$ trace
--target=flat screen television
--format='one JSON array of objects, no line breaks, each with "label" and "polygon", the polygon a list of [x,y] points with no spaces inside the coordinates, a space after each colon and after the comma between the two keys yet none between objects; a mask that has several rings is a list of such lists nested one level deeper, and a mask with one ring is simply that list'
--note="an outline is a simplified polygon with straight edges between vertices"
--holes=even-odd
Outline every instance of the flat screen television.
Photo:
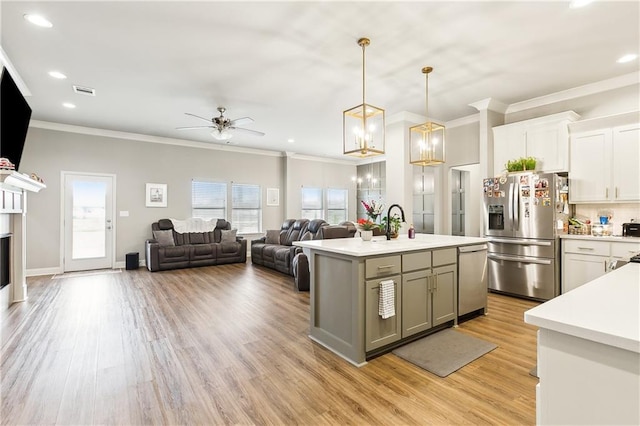
[{"label": "flat screen television", "polygon": [[0,157],[7,158],[15,165],[15,169],[19,171],[19,166],[23,151],[31,115],[32,111],[7,69],[3,67],[0,85]]}]

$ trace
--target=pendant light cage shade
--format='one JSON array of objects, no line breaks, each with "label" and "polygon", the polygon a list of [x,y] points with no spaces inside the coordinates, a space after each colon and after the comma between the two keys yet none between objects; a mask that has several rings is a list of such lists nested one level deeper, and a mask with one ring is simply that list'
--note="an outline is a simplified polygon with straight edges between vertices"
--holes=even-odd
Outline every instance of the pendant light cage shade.
[{"label": "pendant light cage shade", "polygon": [[[428,121],[422,124],[410,127],[410,164],[421,166],[439,165],[445,162],[445,126],[436,122]],[[428,119],[428,74],[434,69],[430,67],[425,67],[421,70],[426,76],[426,108],[425,115]]]},{"label": "pendant light cage shade", "polygon": [[344,154],[363,158],[377,155],[381,155],[385,153],[385,113],[383,109],[367,104],[362,104],[343,112],[343,136]]},{"label": "pendant light cage shade", "polygon": [[362,103],[350,109],[343,111],[343,154],[363,158],[385,154],[385,110],[366,103],[365,98],[365,49],[370,43],[369,38],[362,38],[358,40],[358,45],[362,47]]}]

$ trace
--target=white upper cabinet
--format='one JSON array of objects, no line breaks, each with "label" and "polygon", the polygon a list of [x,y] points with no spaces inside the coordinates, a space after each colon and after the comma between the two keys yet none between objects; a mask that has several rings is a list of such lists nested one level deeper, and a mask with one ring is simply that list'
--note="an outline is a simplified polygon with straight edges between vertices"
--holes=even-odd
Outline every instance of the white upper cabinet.
[{"label": "white upper cabinet", "polygon": [[570,148],[571,152],[571,170],[569,174],[570,182],[570,203],[589,202],[601,202],[610,200],[609,192],[611,169],[611,130],[599,130],[572,135]]},{"label": "white upper cabinet", "polygon": [[507,161],[517,159],[521,157],[533,157],[537,159],[536,170],[547,172],[565,172],[569,170],[569,133],[568,124],[579,119],[579,115],[572,111],[565,112],[495,127],[493,128],[494,136],[494,175],[502,174],[505,170]]},{"label": "white upper cabinet", "polygon": [[[640,123],[606,127],[598,129],[572,133],[571,138],[570,150],[571,169],[569,174],[570,184],[570,203],[577,203],[640,202]],[[578,128],[586,126],[581,124]]]},{"label": "white upper cabinet", "polygon": [[613,174],[612,178],[613,196],[613,200],[618,202],[629,201],[640,201],[640,124],[635,124],[630,126],[621,126],[613,129],[612,146],[612,164]]}]

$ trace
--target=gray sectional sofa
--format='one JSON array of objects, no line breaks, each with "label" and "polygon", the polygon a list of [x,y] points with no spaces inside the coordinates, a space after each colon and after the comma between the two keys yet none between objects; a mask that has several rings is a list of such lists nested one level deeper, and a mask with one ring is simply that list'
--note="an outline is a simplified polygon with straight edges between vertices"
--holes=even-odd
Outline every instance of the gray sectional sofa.
[{"label": "gray sectional sofa", "polygon": [[162,219],[152,224],[153,239],[147,240],[145,244],[147,269],[152,272],[173,269],[233,263],[246,263],[247,247],[247,241],[235,235],[235,231],[231,229],[231,224],[223,219],[218,219],[214,230],[209,232],[193,232],[179,233],[175,231],[173,223],[170,219]]},{"label": "gray sectional sofa", "polygon": [[352,222],[344,222],[338,225],[332,225],[321,219],[286,219],[279,230],[268,230],[264,237],[251,241],[251,259],[253,264],[267,267],[289,275],[293,276],[296,289],[300,291],[309,291],[309,267],[308,260],[300,247],[294,246],[292,242],[299,241],[338,238],[348,238],[353,237],[357,229]]}]

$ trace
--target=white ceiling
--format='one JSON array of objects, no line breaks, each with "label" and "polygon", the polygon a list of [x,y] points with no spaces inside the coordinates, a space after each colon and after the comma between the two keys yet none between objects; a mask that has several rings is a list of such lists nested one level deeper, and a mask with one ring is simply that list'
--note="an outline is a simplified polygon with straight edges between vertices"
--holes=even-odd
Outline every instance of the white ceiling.
[{"label": "white ceiling", "polygon": [[[468,104],[490,97],[509,104],[635,72],[639,69],[638,61],[617,65],[616,59],[626,53],[640,52],[640,2],[599,1],[580,9],[569,9],[569,1],[539,2],[476,1],[410,2],[154,2],[4,2],[0,3],[2,47],[33,95],[27,99],[33,110],[32,119],[218,144],[206,130],[178,131],[174,127],[207,124],[184,114],[188,112],[207,117],[217,116],[216,107],[225,105],[229,119],[250,116],[256,121],[246,127],[267,133],[262,137],[237,133],[232,140],[236,146],[340,158],[342,151],[342,111],[362,102],[362,54],[356,40],[364,35],[372,40],[366,51],[367,102],[385,109],[388,116],[404,111],[424,115],[425,83],[421,68],[428,65],[435,68],[429,79],[429,116],[445,122],[477,112]],[[52,29],[37,28],[23,19],[25,12],[45,15],[54,25]],[[96,98],[73,94],[72,84],[96,88]],[[57,69],[68,76],[67,80],[55,80],[46,74]],[[71,110],[61,107],[62,102],[74,102],[78,108]]]}]

